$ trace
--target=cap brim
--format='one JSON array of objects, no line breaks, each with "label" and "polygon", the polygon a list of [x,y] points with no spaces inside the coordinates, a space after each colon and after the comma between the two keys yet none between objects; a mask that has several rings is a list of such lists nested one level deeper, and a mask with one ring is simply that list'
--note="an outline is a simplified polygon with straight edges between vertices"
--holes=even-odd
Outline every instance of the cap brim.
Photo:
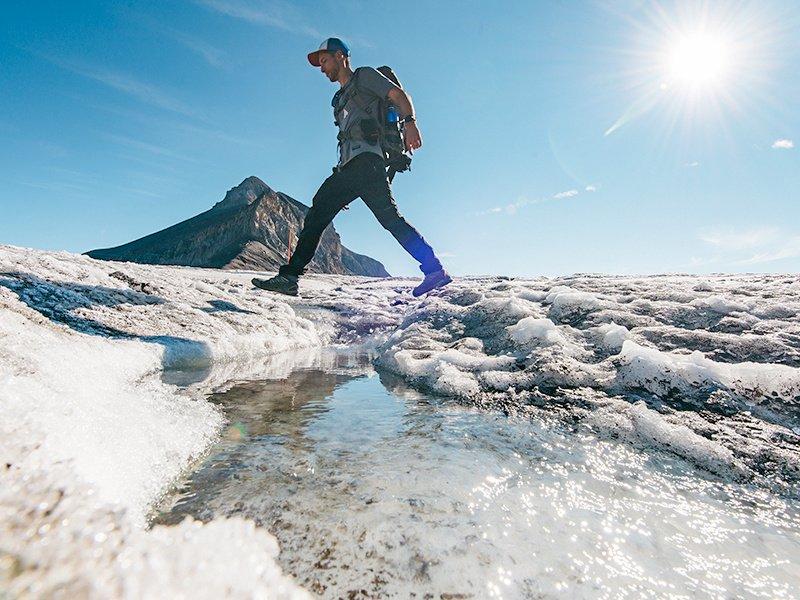
[{"label": "cap brim", "polygon": [[311,65],[315,67],[319,67],[320,66],[319,57],[321,51],[319,50],[308,54],[308,60]]}]

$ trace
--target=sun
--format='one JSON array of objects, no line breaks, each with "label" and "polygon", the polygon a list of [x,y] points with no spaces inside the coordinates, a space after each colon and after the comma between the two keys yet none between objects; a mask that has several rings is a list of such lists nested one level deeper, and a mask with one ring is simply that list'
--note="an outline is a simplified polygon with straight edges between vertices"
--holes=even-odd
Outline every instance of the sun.
[{"label": "sun", "polygon": [[767,6],[760,0],[739,0],[722,4],[714,0],[655,0],[644,4],[636,16],[626,18],[630,33],[627,41],[612,54],[616,64],[607,72],[617,80],[623,112],[605,131],[606,137],[641,118],[659,126],[662,139],[678,134],[682,139],[695,140],[715,128],[720,132],[744,117],[753,118],[760,117],[765,107],[775,103],[776,69],[785,62],[786,47],[793,42],[791,11]]},{"label": "sun", "polygon": [[711,33],[692,33],[681,35],[673,41],[667,53],[666,70],[669,83],[692,87],[709,89],[723,84],[727,78],[733,66],[732,61],[732,48],[722,35]]}]

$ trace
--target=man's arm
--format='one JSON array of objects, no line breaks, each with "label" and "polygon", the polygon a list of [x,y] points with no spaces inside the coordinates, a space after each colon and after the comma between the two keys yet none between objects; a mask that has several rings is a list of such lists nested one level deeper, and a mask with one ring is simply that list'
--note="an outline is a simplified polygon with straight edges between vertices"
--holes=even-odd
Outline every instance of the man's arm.
[{"label": "man's arm", "polygon": [[[394,87],[388,93],[388,98],[397,108],[400,114],[401,119],[415,114],[411,98],[403,89]],[[422,139],[415,120],[404,124],[404,134],[406,150],[412,152],[422,146]]]}]

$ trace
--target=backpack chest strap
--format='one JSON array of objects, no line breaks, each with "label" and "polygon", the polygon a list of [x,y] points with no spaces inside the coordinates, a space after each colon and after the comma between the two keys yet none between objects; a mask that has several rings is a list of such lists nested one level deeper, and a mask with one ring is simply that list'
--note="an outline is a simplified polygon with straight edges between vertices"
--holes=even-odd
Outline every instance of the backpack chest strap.
[{"label": "backpack chest strap", "polygon": [[[363,90],[359,88],[358,76],[361,69],[356,69],[353,75],[348,89],[343,96],[340,96],[341,90],[333,97],[332,104],[335,119],[334,123],[338,126],[340,125],[338,115],[342,112],[352,113],[356,107],[373,119],[378,120],[373,114],[373,108],[370,100]],[[356,125],[355,121],[348,123],[348,131]],[[341,138],[342,132],[339,133]]]}]

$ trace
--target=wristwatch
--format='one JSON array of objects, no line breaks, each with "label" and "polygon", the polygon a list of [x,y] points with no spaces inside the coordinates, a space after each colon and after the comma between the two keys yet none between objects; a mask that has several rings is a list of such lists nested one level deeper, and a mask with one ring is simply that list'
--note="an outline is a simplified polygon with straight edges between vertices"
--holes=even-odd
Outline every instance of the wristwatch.
[{"label": "wristwatch", "polygon": [[406,123],[415,122],[416,120],[415,116],[412,114],[405,116],[401,121],[402,123]]}]

